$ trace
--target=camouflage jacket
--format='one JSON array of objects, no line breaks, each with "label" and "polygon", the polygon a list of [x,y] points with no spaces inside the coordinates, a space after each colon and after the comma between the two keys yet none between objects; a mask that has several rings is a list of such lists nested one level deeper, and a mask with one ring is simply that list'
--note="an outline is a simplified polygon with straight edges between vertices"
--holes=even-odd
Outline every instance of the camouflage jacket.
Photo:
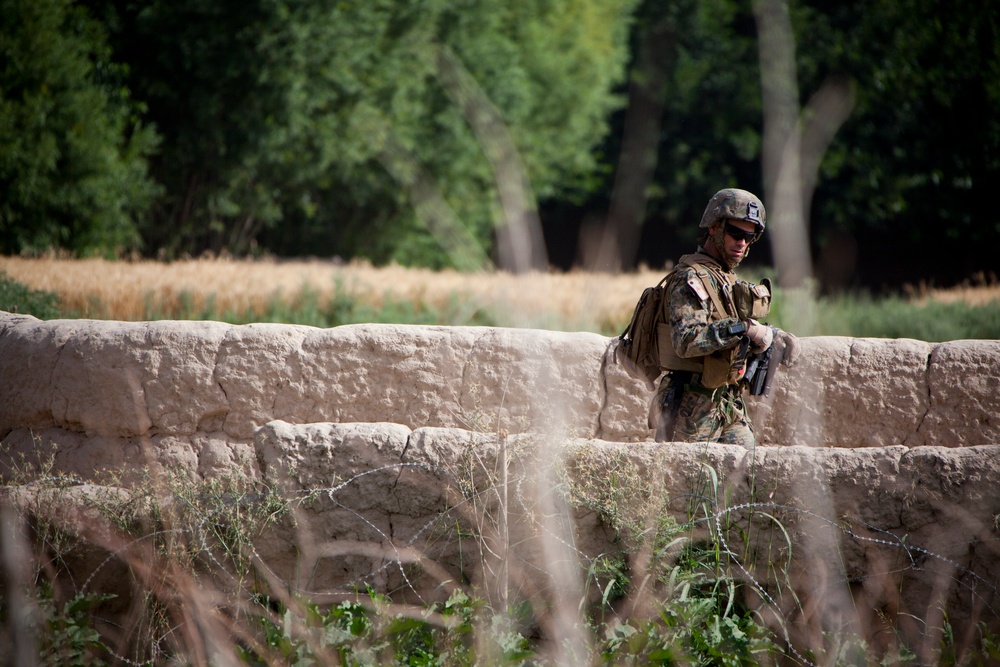
[{"label": "camouflage jacket", "polygon": [[729,328],[740,322],[733,309],[728,313],[719,313],[706,289],[696,269],[686,264],[685,260],[702,265],[708,269],[708,274],[717,296],[723,304],[731,304],[731,298],[726,291],[736,279],[735,273],[725,270],[719,262],[699,248],[699,252],[683,257],[667,280],[665,305],[671,341],[677,356],[683,359],[705,357],[718,351],[732,349],[740,342],[741,334],[729,332]]}]

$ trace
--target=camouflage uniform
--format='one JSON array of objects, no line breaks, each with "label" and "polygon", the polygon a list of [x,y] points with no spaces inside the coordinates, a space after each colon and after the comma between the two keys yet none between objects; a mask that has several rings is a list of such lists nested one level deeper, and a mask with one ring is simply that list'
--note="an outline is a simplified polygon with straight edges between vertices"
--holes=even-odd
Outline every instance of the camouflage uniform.
[{"label": "camouflage uniform", "polygon": [[[671,382],[678,383],[679,400],[676,404],[675,428],[671,441],[708,441],[754,447],[755,438],[738,384],[726,384],[714,389],[703,386],[700,372],[668,369],[661,381],[651,406],[650,422],[657,427],[657,440],[663,440],[662,426],[667,422],[662,413],[675,408],[664,403]],[[741,323],[737,317],[720,317],[712,313],[711,299],[705,294],[696,270],[681,263],[671,274],[666,285],[665,307],[669,315],[667,321],[674,349],[679,357],[690,359],[702,358],[721,350],[731,350],[740,344],[743,332],[731,332],[729,328]],[[736,275],[725,269],[720,262],[699,248],[699,253],[684,258],[715,269],[707,273],[717,294],[723,291],[719,276],[731,285]]]}]

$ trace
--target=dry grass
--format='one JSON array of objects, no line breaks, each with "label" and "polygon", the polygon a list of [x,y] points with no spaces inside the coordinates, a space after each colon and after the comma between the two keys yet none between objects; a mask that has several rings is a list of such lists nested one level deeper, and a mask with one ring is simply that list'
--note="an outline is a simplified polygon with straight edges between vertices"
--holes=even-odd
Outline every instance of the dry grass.
[{"label": "dry grass", "polygon": [[[665,269],[644,269],[622,274],[592,273],[580,271],[521,274],[495,273],[470,274],[393,266],[375,267],[363,262],[340,264],[328,261],[240,260],[221,258],[201,258],[173,262],[137,261],[77,260],[54,257],[28,258],[0,256],[0,270],[33,289],[56,292],[65,308],[86,317],[132,321],[155,317],[180,317],[192,309],[218,319],[227,312],[243,322],[261,318],[275,300],[293,304],[308,289],[321,304],[335,295],[380,309],[385,301],[414,304],[446,315],[444,324],[460,325],[473,321],[472,314],[484,310],[497,325],[597,332],[613,336],[628,320],[634,303],[645,287],[657,283]],[[925,285],[902,287],[906,299],[917,305],[962,303],[976,307],[1000,303],[1000,283],[986,278],[946,290]]]},{"label": "dry grass", "polygon": [[96,259],[77,259],[0,257],[0,270],[30,287],[57,293],[65,306],[81,313],[93,313],[95,303],[101,304],[101,317],[130,321],[144,319],[147,301],[159,303],[163,312],[172,312],[184,294],[199,309],[214,298],[214,312],[262,313],[274,297],[293,299],[307,287],[322,300],[331,296],[338,285],[342,293],[379,306],[384,299],[418,303],[442,310],[458,296],[472,308],[489,310],[500,324],[512,326],[539,326],[598,331],[627,320],[642,288],[655,283],[664,275],[662,270],[644,270],[618,275],[582,272],[513,274],[503,273],[468,274],[391,266],[379,268],[358,261],[347,264],[319,261],[196,259],[166,263],[150,261],[127,262]]},{"label": "dry grass", "polygon": [[919,302],[924,304],[929,301],[943,303],[962,303],[972,306],[983,306],[1000,302],[1000,285],[995,285],[961,286],[946,289],[936,288],[928,289],[925,295],[920,297]]},{"label": "dry grass", "polygon": [[975,307],[980,307],[1000,303],[1000,281],[994,271],[987,272],[981,271],[971,275],[960,284],[946,288],[937,287],[922,280],[917,284],[904,284],[901,289],[903,296],[913,302],[923,305],[932,302],[946,304],[954,304],[959,303]]}]

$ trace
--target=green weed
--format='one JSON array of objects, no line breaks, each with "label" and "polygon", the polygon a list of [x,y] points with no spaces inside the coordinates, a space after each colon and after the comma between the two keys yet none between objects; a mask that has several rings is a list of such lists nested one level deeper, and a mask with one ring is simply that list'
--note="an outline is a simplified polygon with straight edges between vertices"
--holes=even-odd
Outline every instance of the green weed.
[{"label": "green weed", "polygon": [[860,337],[909,338],[931,342],[965,339],[1000,339],[1000,301],[977,306],[960,302],[946,303],[932,301],[922,304],[895,296],[876,298],[861,294],[859,295],[821,298],[816,305],[817,323],[817,334]]},{"label": "green weed", "polygon": [[0,310],[14,313],[29,314],[41,319],[54,319],[62,316],[59,298],[55,293],[33,289],[13,279],[4,271],[0,270]]},{"label": "green weed", "polygon": [[79,593],[58,608],[50,588],[43,584],[38,588],[36,597],[44,626],[44,631],[36,633],[40,640],[38,648],[40,663],[46,665],[100,666],[110,664],[104,659],[109,653],[109,647],[103,642],[99,632],[93,626],[93,610],[102,603],[112,599],[114,595],[94,593]]},{"label": "green weed", "polygon": [[[513,585],[499,597],[471,582],[453,587],[446,599],[403,605],[368,587],[322,603],[274,578],[256,558],[255,543],[288,518],[295,504],[251,477],[234,474],[201,481],[172,471],[143,477],[126,488],[121,474],[104,473],[99,489],[81,493],[88,484],[55,473],[49,459],[8,474],[7,493],[31,490],[17,505],[33,532],[32,573],[20,586],[37,611],[33,642],[45,662],[76,664],[211,664],[203,652],[249,665],[554,665],[550,619],[555,598],[514,591],[522,573],[504,568]],[[723,665],[737,667],[761,664],[904,664],[918,659],[914,648],[901,639],[879,654],[860,637],[825,633],[820,645],[795,646],[801,637],[788,629],[804,611],[788,568],[793,540],[778,508],[750,501],[731,506],[735,493],[707,464],[685,498],[666,498],[658,479],[663,467],[627,452],[583,446],[562,462],[553,489],[575,510],[594,513],[619,537],[620,551],[588,557],[578,551],[579,576],[591,585],[579,601],[578,632],[589,639],[585,665]],[[522,493],[529,471],[539,468],[538,443],[501,434],[493,443],[481,432],[461,465],[467,470],[454,499],[479,521],[456,521],[457,532],[473,543],[468,556],[493,567],[517,554],[522,533],[506,525],[512,515],[534,509]],[[112,538],[89,544],[109,553],[87,580],[59,593],[60,569],[88,545],[61,524],[69,500],[89,510],[87,524],[103,523]],[[945,617],[935,654],[941,664],[986,665],[1000,653],[1000,642],[983,623],[974,654],[954,635]],[[121,596],[131,597],[128,626],[111,635],[98,619]],[[112,595],[92,589],[101,568],[127,571],[128,590]],[[755,574],[752,564],[763,556],[768,566]],[[757,539],[764,530],[777,538]]]}]

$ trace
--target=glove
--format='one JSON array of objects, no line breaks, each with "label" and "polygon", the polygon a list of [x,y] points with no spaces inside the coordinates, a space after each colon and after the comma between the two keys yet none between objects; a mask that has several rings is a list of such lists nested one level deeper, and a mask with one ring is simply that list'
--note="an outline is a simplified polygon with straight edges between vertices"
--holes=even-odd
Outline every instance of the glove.
[{"label": "glove", "polygon": [[774,333],[770,326],[761,324],[755,320],[751,319],[748,322],[748,328],[746,333],[752,344],[751,351],[754,353],[761,353],[768,349],[771,345],[774,339]]},{"label": "glove", "polygon": [[790,366],[794,364],[799,353],[800,345],[796,337],[793,335],[780,329],[775,328],[775,340],[776,352],[779,354],[782,364]]}]

